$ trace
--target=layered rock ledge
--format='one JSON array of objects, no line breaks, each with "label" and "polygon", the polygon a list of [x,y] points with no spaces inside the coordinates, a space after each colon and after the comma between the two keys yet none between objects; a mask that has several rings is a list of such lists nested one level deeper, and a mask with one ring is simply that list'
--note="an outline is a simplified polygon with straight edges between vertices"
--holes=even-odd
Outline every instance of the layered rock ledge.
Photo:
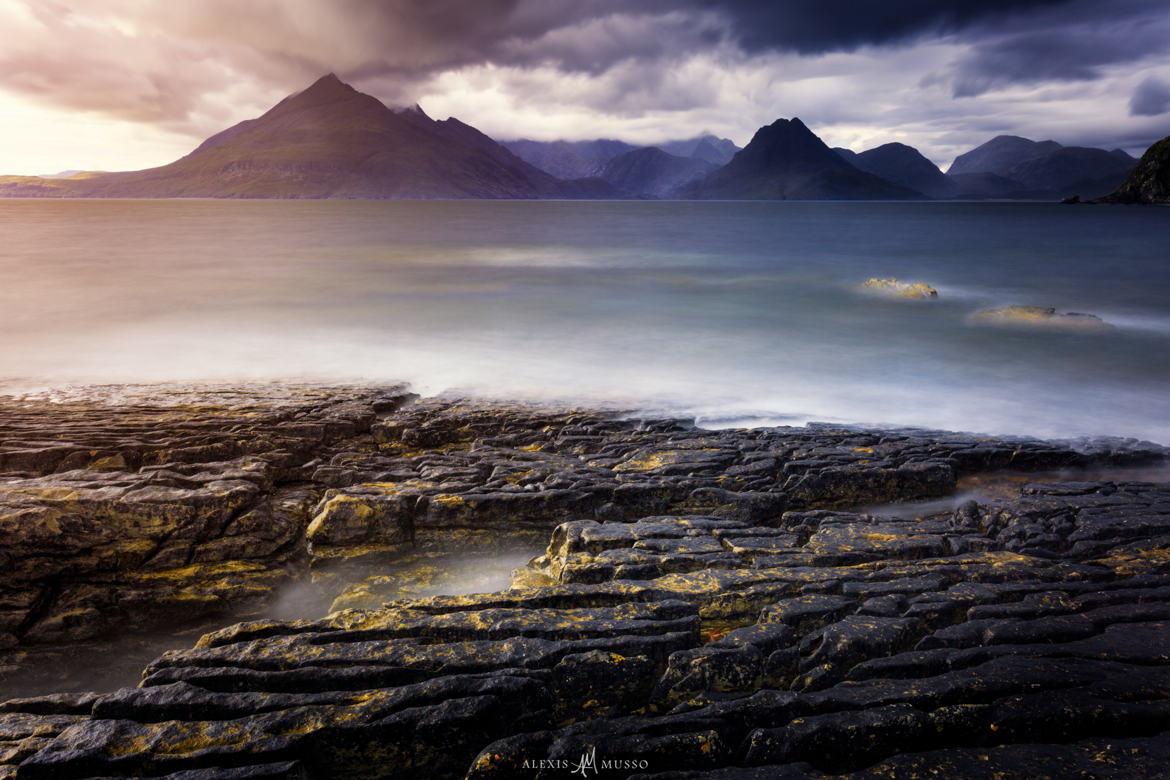
[{"label": "layered rock ledge", "polygon": [[[916,431],[852,430],[825,425],[711,432],[683,420],[626,419],[618,413],[414,399],[401,389],[296,387],[203,390],[110,403],[6,401],[0,411],[0,598],[5,661],[0,691],[13,689],[28,656],[85,641],[270,600],[283,584],[306,581],[328,594],[320,619],[237,621],[150,661],[137,688],[24,697],[0,704],[0,777],[558,777],[583,767],[588,776],[685,777],[1154,776],[1170,762],[1170,499],[1163,448],[1130,440],[1059,443]],[[394,566],[430,552],[464,549],[490,555],[519,544],[544,549],[499,592],[403,599]]]}]

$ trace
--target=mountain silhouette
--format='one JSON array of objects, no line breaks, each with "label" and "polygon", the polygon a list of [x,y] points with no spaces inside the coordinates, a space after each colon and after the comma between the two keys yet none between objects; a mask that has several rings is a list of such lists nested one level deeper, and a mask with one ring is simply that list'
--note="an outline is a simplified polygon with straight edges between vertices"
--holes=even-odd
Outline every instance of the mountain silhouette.
[{"label": "mountain silhouette", "polygon": [[709,199],[788,199],[811,200],[860,199],[919,199],[922,194],[856,168],[827,146],[797,118],[789,120],[781,119],[758,130],[749,144],[725,166],[685,189],[687,197]]},{"label": "mountain silhouette", "polygon": [[[1122,150],[1107,150],[1089,147],[1068,147],[1051,140],[1039,142],[1017,136],[1001,135],[956,158],[947,173],[967,191],[984,184],[986,194],[1001,197],[1061,198],[1075,194],[1096,195],[1110,191],[1122,183],[1137,161]],[[968,178],[973,174],[983,175],[983,181]],[[999,178],[993,182],[986,178],[987,173]]]},{"label": "mountain silhouette", "polygon": [[958,195],[960,187],[914,147],[894,142],[858,153],[839,149],[835,150],[853,165],[861,170],[934,198],[949,198]]},{"label": "mountain silhouette", "polygon": [[469,198],[615,197],[620,194],[605,182],[565,183],[524,162],[470,126],[452,119],[440,124],[422,116],[405,117],[329,73],[307,88],[284,99],[262,116],[242,122],[207,139],[186,157],[158,168],[132,172],[96,174],[54,181],[58,195],[86,197],[177,197],[426,199]]}]

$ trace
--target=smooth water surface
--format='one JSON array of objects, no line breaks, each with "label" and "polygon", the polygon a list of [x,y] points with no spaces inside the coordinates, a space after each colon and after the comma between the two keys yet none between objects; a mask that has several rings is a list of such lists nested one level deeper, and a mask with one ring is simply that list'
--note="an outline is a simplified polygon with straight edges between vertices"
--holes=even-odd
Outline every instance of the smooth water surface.
[{"label": "smooth water surface", "polygon": [[[409,381],[423,394],[447,390],[510,398],[545,399],[697,414],[708,425],[827,420],[1050,436],[1113,434],[1170,442],[1170,209],[1015,203],[571,202],[467,202],[0,200],[0,392],[21,392],[76,383],[282,379]],[[1114,326],[1100,333],[970,325],[974,310],[1007,304],[1028,304],[1096,314]],[[891,301],[858,293],[858,284],[875,275],[927,282],[940,290],[936,302]]]}]

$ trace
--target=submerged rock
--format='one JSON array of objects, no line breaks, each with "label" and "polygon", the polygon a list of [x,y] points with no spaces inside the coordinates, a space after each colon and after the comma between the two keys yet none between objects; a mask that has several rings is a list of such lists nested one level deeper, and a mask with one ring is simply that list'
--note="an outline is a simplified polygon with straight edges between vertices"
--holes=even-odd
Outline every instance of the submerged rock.
[{"label": "submerged rock", "polygon": [[995,309],[980,310],[971,315],[970,321],[975,324],[1062,328],[1076,330],[1104,330],[1113,327],[1095,315],[1075,312],[1059,313],[1052,307],[1011,305]]},{"label": "submerged rock", "polygon": [[862,289],[867,292],[879,294],[888,297],[906,299],[931,299],[939,297],[937,290],[923,282],[906,282],[893,278],[871,278],[862,284]]}]

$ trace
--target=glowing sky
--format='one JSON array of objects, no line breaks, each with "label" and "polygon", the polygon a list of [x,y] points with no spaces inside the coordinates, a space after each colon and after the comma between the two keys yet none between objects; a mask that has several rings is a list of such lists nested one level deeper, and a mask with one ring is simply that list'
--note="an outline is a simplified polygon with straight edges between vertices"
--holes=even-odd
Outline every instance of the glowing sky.
[{"label": "glowing sky", "polygon": [[759,126],[797,115],[828,143],[860,151],[892,140],[912,144],[945,168],[954,156],[1001,133],[1139,152],[1170,132],[1170,5],[1164,0],[720,0],[37,0],[0,0],[0,173],[44,174],[68,169],[125,170],[164,164],[188,152],[208,135],[255,115],[329,71],[394,106],[418,102],[434,118],[458,117],[498,139],[614,138],[650,144],[710,131],[744,145]]}]

